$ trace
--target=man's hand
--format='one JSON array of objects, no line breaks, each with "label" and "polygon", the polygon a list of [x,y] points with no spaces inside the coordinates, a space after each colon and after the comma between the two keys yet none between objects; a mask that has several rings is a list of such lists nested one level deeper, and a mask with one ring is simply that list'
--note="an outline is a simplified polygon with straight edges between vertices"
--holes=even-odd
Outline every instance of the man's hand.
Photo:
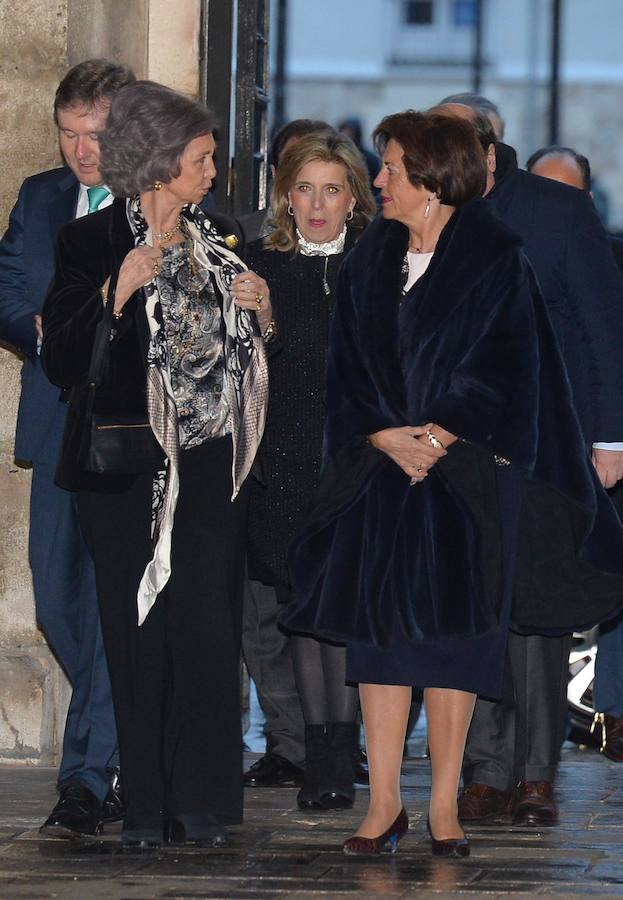
[{"label": "man's hand", "polygon": [[593,463],[600,481],[604,488],[609,488],[614,487],[619,480],[623,477],[623,451],[610,450],[597,448],[593,448],[592,455]]}]

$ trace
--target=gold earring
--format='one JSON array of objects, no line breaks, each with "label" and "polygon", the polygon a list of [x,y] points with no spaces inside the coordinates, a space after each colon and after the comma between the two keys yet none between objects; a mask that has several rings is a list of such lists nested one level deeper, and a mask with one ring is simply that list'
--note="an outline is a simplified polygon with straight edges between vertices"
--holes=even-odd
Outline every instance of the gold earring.
[{"label": "gold earring", "polygon": [[291,204],[289,204],[287,209],[288,215],[293,216],[294,214],[293,208],[292,208]]},{"label": "gold earring", "polygon": [[153,187],[155,191],[157,191],[161,190],[162,186],[162,183],[159,181],[155,181]]}]

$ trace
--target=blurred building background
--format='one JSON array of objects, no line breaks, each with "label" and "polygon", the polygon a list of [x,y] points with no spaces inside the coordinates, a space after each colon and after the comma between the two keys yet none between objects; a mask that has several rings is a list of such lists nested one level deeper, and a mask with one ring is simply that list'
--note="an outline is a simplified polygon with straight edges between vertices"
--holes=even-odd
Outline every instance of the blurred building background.
[{"label": "blurred building background", "polygon": [[[498,104],[507,123],[505,139],[516,148],[521,165],[536,148],[552,142],[552,60],[558,57],[559,88],[554,111],[559,124],[553,141],[569,145],[590,158],[598,184],[608,196],[608,226],[623,231],[623,29],[623,2],[619,0],[344,0],[286,0],[287,14],[285,82],[285,118],[304,116],[324,118],[334,124],[345,116],[360,116],[366,136],[385,114],[410,107],[426,108],[452,92],[473,90],[478,80],[481,92]],[[559,19],[558,42],[554,42],[555,20]]]}]

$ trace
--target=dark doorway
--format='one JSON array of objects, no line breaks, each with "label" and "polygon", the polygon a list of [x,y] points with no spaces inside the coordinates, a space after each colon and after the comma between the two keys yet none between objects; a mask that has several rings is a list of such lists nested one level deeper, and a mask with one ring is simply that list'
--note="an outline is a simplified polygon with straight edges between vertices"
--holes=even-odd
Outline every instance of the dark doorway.
[{"label": "dark doorway", "polygon": [[202,0],[202,98],[215,112],[218,118],[217,179],[213,192],[217,208],[239,216],[265,206],[268,168],[267,154],[268,138],[269,33],[270,0]]}]

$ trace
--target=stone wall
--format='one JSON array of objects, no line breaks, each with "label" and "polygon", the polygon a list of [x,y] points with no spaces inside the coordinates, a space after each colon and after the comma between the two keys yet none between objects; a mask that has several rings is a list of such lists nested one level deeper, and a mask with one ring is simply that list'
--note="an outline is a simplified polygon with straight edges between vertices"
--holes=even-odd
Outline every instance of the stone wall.
[{"label": "stone wall", "polygon": [[[200,0],[19,0],[0,0],[0,106],[4,118],[0,135],[0,157],[3,161],[3,176],[0,186],[0,228],[3,232],[22,180],[29,175],[61,164],[51,111],[56,85],[70,66],[89,57],[110,57],[131,64],[139,77],[153,78],[188,93],[198,94]],[[13,441],[20,384],[20,359],[8,348],[0,347],[0,586],[0,761],[56,765],[69,693],[68,685],[36,626],[27,551],[30,472],[14,464]]]},{"label": "stone wall", "polygon": [[[0,353],[0,562],[0,759],[49,763],[54,762],[67,698],[67,689],[60,672],[35,625],[31,583],[27,557],[29,472],[14,465],[13,440],[20,381],[20,359],[4,348]],[[14,2],[0,2],[0,106],[3,112],[3,128],[0,132],[0,152],[3,163],[3,177],[0,190],[0,218],[3,229],[21,181],[31,173],[58,165],[59,161],[55,131],[50,110],[55,89],[66,68],[67,0],[23,0],[17,15]]]}]

